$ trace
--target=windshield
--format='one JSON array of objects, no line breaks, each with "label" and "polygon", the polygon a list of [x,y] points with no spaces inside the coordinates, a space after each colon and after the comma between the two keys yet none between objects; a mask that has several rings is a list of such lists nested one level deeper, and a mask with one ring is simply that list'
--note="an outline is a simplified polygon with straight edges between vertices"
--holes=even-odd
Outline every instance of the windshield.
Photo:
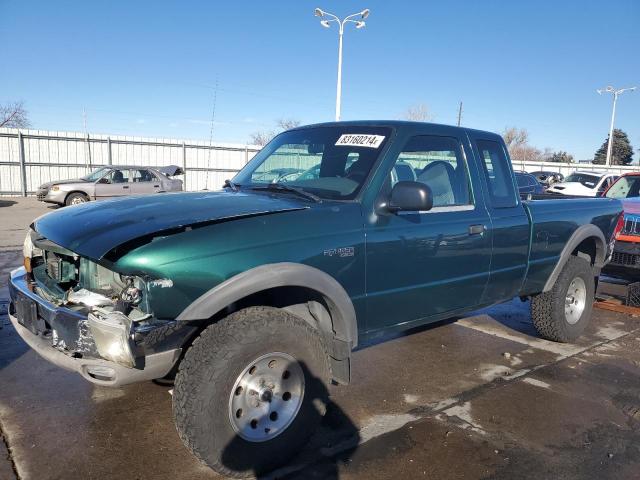
[{"label": "windshield", "polygon": [[347,200],[355,198],[377,160],[391,133],[391,128],[382,127],[349,126],[307,128],[286,132],[278,136],[263,148],[233,179],[234,183],[243,188],[259,187],[271,184],[284,184],[298,188],[325,199]]},{"label": "windshield", "polygon": [[93,172],[81,178],[88,181],[94,182],[98,180],[103,176],[109,171],[109,167],[101,167]]},{"label": "windshield", "polygon": [[564,181],[567,182],[577,182],[589,188],[594,188],[597,184],[601,177],[599,175],[595,175],[575,172],[566,177]]},{"label": "windshield", "polygon": [[605,197],[610,198],[625,198],[640,197],[640,176],[623,176],[618,179],[609,189],[606,193]]}]

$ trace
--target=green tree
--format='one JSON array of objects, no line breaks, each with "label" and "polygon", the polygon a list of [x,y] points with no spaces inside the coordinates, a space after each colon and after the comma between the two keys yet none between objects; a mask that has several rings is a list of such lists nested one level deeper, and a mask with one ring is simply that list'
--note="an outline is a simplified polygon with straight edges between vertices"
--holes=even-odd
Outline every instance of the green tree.
[{"label": "green tree", "polygon": [[[633,153],[633,149],[626,133],[619,129],[614,129],[613,136],[613,140],[611,160],[611,165],[629,165],[632,161]],[[605,164],[608,145],[608,136],[602,145],[596,152],[593,162],[595,164]]]},{"label": "green tree", "polygon": [[566,152],[567,151],[559,151],[552,153],[548,160],[549,162],[564,163],[573,163],[574,161],[574,157]]}]

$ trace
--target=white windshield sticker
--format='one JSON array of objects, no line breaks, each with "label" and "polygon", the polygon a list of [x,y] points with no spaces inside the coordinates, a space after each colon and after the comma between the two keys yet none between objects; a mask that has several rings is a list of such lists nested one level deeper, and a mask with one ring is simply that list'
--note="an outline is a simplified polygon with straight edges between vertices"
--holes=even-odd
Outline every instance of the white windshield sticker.
[{"label": "white windshield sticker", "polygon": [[381,145],[385,138],[386,137],[381,135],[359,134],[342,134],[335,144],[337,146],[355,146],[371,148],[377,148]]}]

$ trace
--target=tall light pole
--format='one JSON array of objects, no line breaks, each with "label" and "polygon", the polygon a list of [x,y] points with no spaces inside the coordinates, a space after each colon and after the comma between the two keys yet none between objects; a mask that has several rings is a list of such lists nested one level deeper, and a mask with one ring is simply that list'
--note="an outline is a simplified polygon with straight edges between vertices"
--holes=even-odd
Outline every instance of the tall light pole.
[{"label": "tall light pole", "polygon": [[[365,24],[364,20],[369,16],[370,11],[369,9],[365,9],[360,12],[350,15],[341,20],[335,15],[317,8],[313,11],[316,17],[325,18],[319,22],[324,28],[330,28],[332,22],[337,23],[339,30],[338,69],[337,77],[336,100],[336,112],[335,117],[336,121],[340,121],[341,111],[341,95],[342,73],[342,62],[343,40],[344,27],[348,23],[354,23],[356,29],[364,28]],[[363,20],[352,20],[356,17],[359,17]]]},{"label": "tall light pole", "polygon": [[611,86],[607,86],[606,88],[597,90],[598,94],[607,93],[611,93],[613,96],[613,103],[612,112],[608,142],[606,160],[606,166],[610,166],[611,162],[612,151],[613,145],[613,138],[614,126],[616,107],[618,96],[626,91],[634,91],[637,87],[622,88],[617,90]]}]

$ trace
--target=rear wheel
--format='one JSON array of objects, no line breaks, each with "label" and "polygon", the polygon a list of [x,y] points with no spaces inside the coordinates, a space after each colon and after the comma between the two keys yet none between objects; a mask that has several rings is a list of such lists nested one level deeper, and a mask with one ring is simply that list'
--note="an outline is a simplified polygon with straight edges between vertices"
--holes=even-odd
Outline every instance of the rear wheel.
[{"label": "rear wheel", "polygon": [[187,447],[202,461],[215,470],[229,476],[241,477],[263,474],[283,464],[301,448],[312,433],[324,414],[328,397],[327,385],[330,375],[328,356],[321,338],[317,331],[301,319],[282,310],[268,307],[252,307],[237,312],[204,330],[187,352],[176,376],[173,400],[174,418],[179,435]]},{"label": "rear wheel", "polygon": [[76,205],[88,202],[89,198],[84,194],[79,192],[75,192],[68,195],[64,203],[68,206],[72,205]]},{"label": "rear wheel", "polygon": [[576,340],[584,331],[590,320],[593,306],[595,287],[595,279],[590,262],[581,257],[571,256],[564,267],[551,290],[534,296],[531,301],[531,314],[534,325],[541,336],[552,341],[569,342]]}]

